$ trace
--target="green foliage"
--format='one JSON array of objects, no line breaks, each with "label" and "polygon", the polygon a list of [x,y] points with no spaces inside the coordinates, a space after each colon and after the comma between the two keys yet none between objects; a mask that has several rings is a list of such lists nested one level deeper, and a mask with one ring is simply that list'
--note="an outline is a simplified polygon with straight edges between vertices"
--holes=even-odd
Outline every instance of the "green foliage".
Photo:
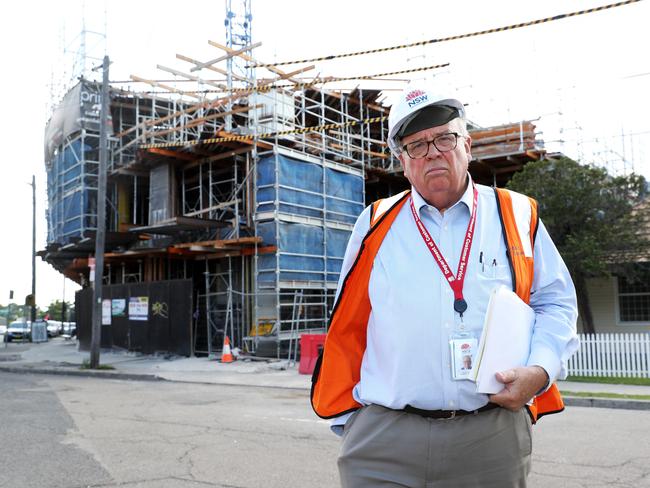
[{"label": "green foliage", "polygon": [[7,322],[10,323],[15,320],[24,318],[29,315],[29,310],[26,310],[23,305],[19,305],[15,303],[11,303],[6,306],[0,305],[0,316],[5,317]]},{"label": "green foliage", "polygon": [[[74,315],[74,306],[68,302],[64,302],[60,300],[56,300],[51,302],[47,309],[42,315],[49,315],[50,320],[63,321],[71,321],[70,317]],[[62,320],[62,310],[65,314],[65,320]]]},{"label": "green foliage", "polygon": [[568,158],[556,160],[546,160],[529,163],[511,179],[507,187],[535,198],[539,204],[539,214],[574,278],[578,274],[583,277],[606,276],[613,272],[617,266],[624,267],[628,264],[620,257],[647,249],[647,242],[639,233],[642,223],[642,216],[631,211],[645,196],[646,182],[642,176],[636,175],[621,177],[611,177],[604,169],[580,164]]}]

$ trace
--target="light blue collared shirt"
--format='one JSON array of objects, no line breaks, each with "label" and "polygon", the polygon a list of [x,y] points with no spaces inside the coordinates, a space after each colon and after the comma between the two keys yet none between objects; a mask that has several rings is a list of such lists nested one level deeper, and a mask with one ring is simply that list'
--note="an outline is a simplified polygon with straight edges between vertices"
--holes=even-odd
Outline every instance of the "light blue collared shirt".
[{"label": "light blue collared shirt", "polygon": [[[408,201],[399,212],[375,259],[369,282],[369,293],[372,309],[368,322],[367,343],[361,366],[361,379],[352,392],[355,400],[362,404],[376,404],[395,409],[402,409],[407,405],[426,410],[474,410],[488,403],[487,395],[476,393],[474,383],[468,380],[454,381],[451,376],[449,339],[458,329],[462,319],[453,308],[454,294],[418,231]],[[538,365],[545,369],[551,381],[566,377],[565,362],[578,347],[576,331],[577,309],[575,291],[568,271],[544,226],[540,221],[534,248],[534,275],[530,304],[536,314],[528,365]],[[494,190],[478,184],[477,221],[463,291],[468,307],[462,318],[465,327],[479,339],[491,290],[502,284],[513,288]],[[471,182],[460,200],[442,214],[428,203],[412,187],[412,197],[416,211],[454,273],[456,273],[472,207],[473,192]],[[355,259],[361,242],[369,228],[370,208],[366,208],[357,220],[346,250],[337,297],[343,280]],[[332,429],[338,434],[350,414],[332,420]]]}]

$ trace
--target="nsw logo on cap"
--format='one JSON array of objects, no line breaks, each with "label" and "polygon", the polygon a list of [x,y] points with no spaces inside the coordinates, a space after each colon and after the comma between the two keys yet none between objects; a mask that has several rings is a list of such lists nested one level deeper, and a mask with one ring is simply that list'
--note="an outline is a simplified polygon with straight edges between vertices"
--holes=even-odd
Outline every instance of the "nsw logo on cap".
[{"label": "nsw logo on cap", "polygon": [[409,108],[413,107],[427,100],[428,96],[421,90],[414,90],[405,95],[405,100],[407,103]]}]

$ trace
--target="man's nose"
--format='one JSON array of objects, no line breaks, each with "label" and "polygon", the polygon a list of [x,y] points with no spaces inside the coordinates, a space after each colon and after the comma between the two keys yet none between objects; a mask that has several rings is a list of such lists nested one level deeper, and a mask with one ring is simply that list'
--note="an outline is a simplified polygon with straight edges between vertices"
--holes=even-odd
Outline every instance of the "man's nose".
[{"label": "man's nose", "polygon": [[436,158],[442,154],[442,152],[438,150],[432,140],[428,145],[428,148],[427,153],[425,157],[430,158]]}]

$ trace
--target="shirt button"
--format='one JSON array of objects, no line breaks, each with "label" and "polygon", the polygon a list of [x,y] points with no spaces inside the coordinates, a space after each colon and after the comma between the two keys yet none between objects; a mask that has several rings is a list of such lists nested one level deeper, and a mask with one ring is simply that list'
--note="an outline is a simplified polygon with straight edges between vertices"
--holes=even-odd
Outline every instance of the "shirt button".
[{"label": "shirt button", "polygon": [[452,407],[454,406],[454,401],[449,401],[449,406]]},{"label": "shirt button", "polygon": [[446,329],[449,329],[450,325],[449,323],[445,323],[444,326]]},{"label": "shirt button", "polygon": [[448,225],[444,225],[443,229],[446,231],[448,230]]}]

